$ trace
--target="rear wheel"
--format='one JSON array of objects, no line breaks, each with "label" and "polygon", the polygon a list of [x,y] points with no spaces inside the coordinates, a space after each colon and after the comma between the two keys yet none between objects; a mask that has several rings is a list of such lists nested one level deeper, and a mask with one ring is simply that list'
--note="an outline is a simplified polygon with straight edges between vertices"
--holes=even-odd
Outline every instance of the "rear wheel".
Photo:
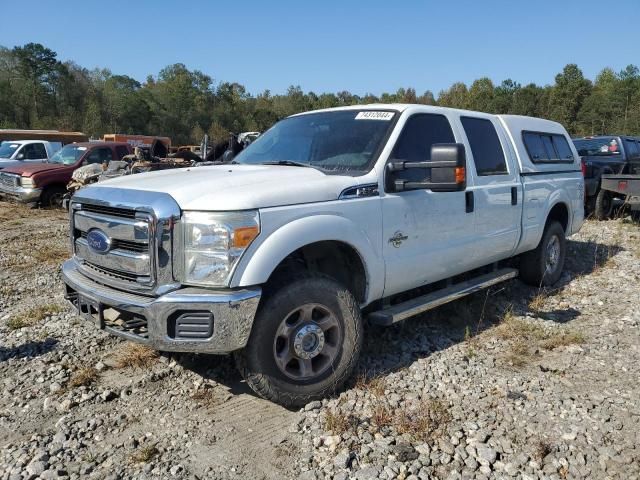
[{"label": "rear wheel", "polygon": [[238,368],[250,387],[261,396],[288,407],[299,407],[313,400],[320,399],[334,393],[344,384],[355,368],[362,345],[362,323],[360,311],[355,299],[349,291],[331,278],[321,275],[306,275],[295,277],[269,294],[257,314],[249,341],[245,349],[235,355]]},{"label": "rear wheel", "polygon": [[539,244],[537,248],[522,255],[520,265],[520,276],[523,281],[528,284],[536,287],[552,285],[558,281],[562,273],[566,254],[566,242],[564,228],[556,221],[551,221],[546,226]]},{"label": "rear wheel", "polygon": [[45,188],[41,196],[41,206],[45,208],[61,208],[64,195],[65,195],[66,191],[67,190],[60,186],[52,186]]},{"label": "rear wheel", "polygon": [[610,218],[613,210],[613,196],[611,192],[607,190],[600,189],[596,197],[595,202],[594,211],[594,215],[597,220],[604,220]]}]

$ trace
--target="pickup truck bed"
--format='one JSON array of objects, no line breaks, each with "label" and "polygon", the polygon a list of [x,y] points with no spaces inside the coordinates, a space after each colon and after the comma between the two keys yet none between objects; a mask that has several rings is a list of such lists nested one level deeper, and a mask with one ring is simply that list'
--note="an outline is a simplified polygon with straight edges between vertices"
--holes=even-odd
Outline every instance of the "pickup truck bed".
[{"label": "pickup truck bed", "polygon": [[640,175],[622,174],[617,175],[603,175],[601,182],[601,189],[612,192],[626,197],[625,203],[629,205],[634,212],[640,210]]}]

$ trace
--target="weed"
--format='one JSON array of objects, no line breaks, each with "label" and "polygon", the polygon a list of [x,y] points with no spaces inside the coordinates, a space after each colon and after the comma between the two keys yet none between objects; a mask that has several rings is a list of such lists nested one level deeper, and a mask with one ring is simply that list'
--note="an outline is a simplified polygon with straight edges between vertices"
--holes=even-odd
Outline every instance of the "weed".
[{"label": "weed", "polygon": [[353,429],[357,426],[357,419],[353,415],[347,414],[334,408],[333,410],[326,411],[324,423],[324,429],[337,435],[341,435],[344,433]]},{"label": "weed", "polygon": [[379,429],[383,427],[386,427],[391,425],[393,421],[393,414],[390,408],[386,405],[380,402],[374,407],[371,418],[371,423]]},{"label": "weed", "polygon": [[86,367],[77,371],[71,378],[69,382],[69,387],[76,388],[82,386],[87,386],[93,383],[97,380],[98,376],[98,372],[95,368],[91,367]]},{"label": "weed", "polygon": [[129,367],[138,368],[147,368],[154,364],[159,356],[158,352],[146,346],[134,343],[128,343],[119,349],[116,355],[114,364],[116,368],[125,368]]},{"label": "weed", "polygon": [[376,398],[380,398],[384,396],[386,384],[384,378],[381,374],[368,376],[366,372],[360,375],[359,375],[356,381],[355,388],[368,392]]},{"label": "weed", "polygon": [[544,307],[547,297],[547,291],[540,289],[537,294],[532,297],[528,304],[529,311],[537,312],[541,311]]},{"label": "weed", "polygon": [[132,454],[130,457],[131,462],[136,463],[147,463],[155,456],[159,453],[158,449],[154,446],[147,446],[141,448]]},{"label": "weed", "polygon": [[417,440],[426,441],[434,438],[440,435],[445,430],[447,425],[451,420],[451,416],[444,402],[438,399],[421,401],[417,408],[405,408],[398,411],[393,420],[393,424],[399,434],[408,434]]},{"label": "weed", "polygon": [[548,337],[548,338],[541,342],[540,346],[547,350],[552,350],[562,346],[566,346],[574,344],[581,344],[586,341],[586,337],[581,332],[571,331],[561,331],[563,332],[556,333]]},{"label": "weed", "polygon": [[35,306],[10,318],[7,322],[7,326],[12,330],[14,330],[25,327],[32,326],[41,321],[49,315],[52,315],[63,311],[64,307],[58,304],[45,304],[43,305]]}]

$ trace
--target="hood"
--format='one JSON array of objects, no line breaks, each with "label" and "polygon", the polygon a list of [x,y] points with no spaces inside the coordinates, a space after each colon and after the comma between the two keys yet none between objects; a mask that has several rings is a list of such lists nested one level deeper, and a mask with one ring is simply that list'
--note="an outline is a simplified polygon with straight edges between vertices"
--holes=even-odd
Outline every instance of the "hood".
[{"label": "hood", "polygon": [[54,170],[62,168],[67,168],[71,165],[64,165],[49,163],[31,163],[19,162],[21,164],[3,168],[0,163],[0,167],[4,173],[8,173],[17,174],[26,177],[30,177],[38,173]]},{"label": "hood", "polygon": [[0,170],[12,167],[16,167],[22,165],[23,163],[22,161],[18,160],[12,160],[4,158],[0,158]]},{"label": "hood", "polygon": [[183,210],[215,210],[222,211],[254,209],[285,205],[336,200],[344,189],[359,183],[351,176],[327,175],[313,168],[288,166],[250,165],[223,165],[166,170],[125,176],[105,181],[86,187],[90,189],[114,187],[142,191],[164,192],[172,196]]}]

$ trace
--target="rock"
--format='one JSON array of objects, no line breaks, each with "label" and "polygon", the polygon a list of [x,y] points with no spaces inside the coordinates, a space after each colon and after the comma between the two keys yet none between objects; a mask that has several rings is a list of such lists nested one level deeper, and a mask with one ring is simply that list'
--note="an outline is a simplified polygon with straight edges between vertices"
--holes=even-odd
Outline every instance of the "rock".
[{"label": "rock", "polygon": [[485,444],[476,444],[477,458],[478,462],[482,465],[491,465],[495,462],[497,458],[497,454],[496,450],[492,448]]},{"label": "rock", "polygon": [[110,401],[116,398],[118,398],[117,397],[116,393],[110,390],[105,390],[100,394],[100,398],[105,402]]},{"label": "rock", "polygon": [[45,461],[37,460],[29,463],[26,468],[27,473],[34,476],[39,476],[47,469],[48,465]]}]

